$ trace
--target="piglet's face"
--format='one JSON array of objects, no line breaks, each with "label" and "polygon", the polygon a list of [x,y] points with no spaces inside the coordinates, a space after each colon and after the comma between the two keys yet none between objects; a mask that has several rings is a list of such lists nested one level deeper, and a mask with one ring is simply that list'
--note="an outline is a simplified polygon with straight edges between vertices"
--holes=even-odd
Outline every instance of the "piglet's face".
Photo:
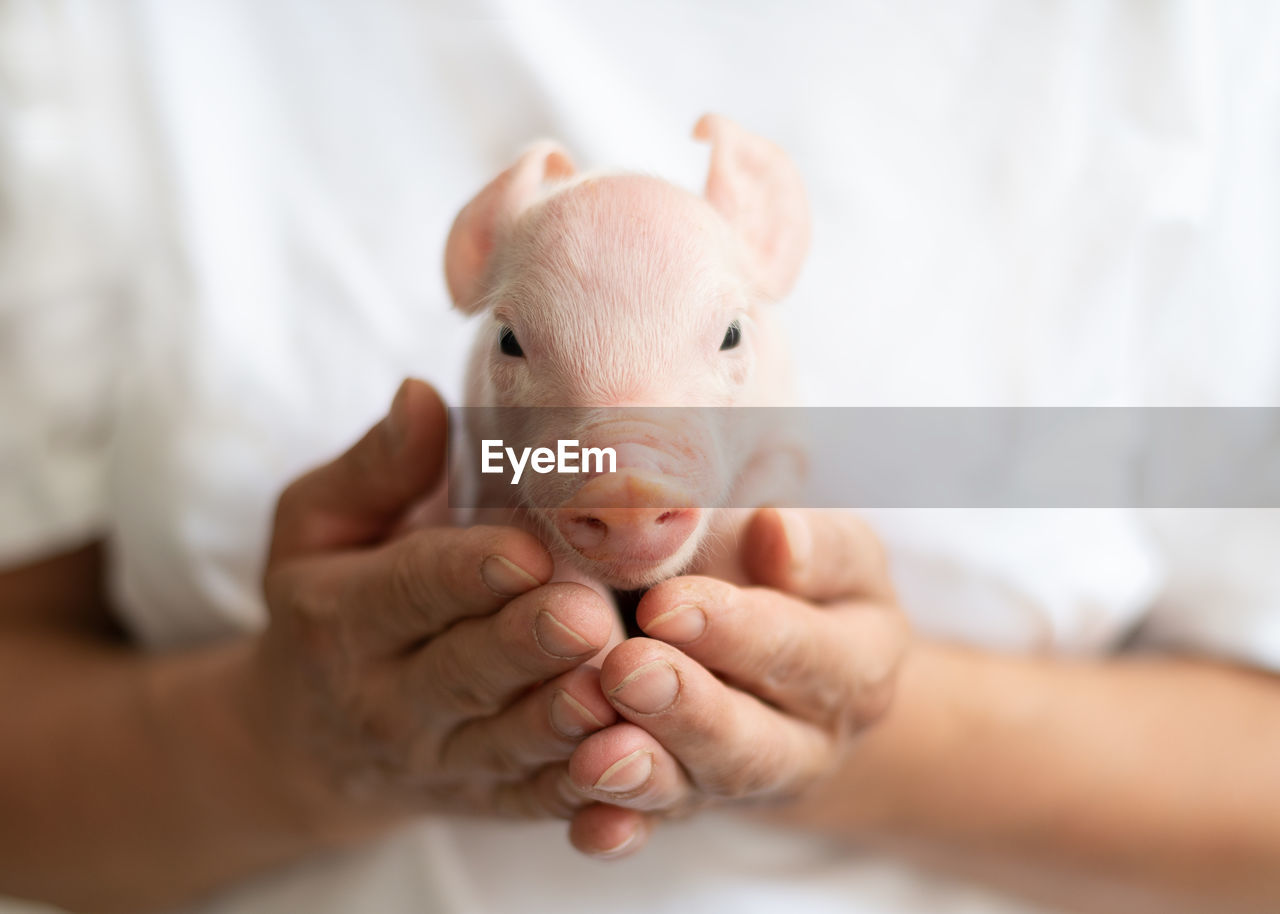
[{"label": "piglet's face", "polygon": [[464,209],[451,235],[446,270],[458,307],[485,315],[471,365],[471,405],[510,407],[573,407],[566,427],[562,411],[529,410],[519,422],[531,427],[558,418],[560,426],[519,428],[523,440],[576,439],[585,447],[612,447],[618,455],[617,473],[573,476],[530,476],[521,481],[521,494],[554,546],[598,579],[617,587],[639,587],[678,573],[692,561],[708,528],[708,506],[724,500],[746,456],[707,415],[686,408],[754,405],[757,361],[769,346],[762,310],[790,286],[807,244],[807,213],[797,177],[780,151],[721,119],[704,118],[696,133],[714,141],[706,198],[648,176],[616,175],[576,178],[564,154],[546,144],[535,147]]},{"label": "piglet's face", "polygon": [[591,447],[612,448],[618,456],[617,473],[592,476],[533,475],[522,481],[524,499],[549,535],[598,577],[620,587],[640,586],[678,572],[693,559],[708,525],[707,507],[723,499],[735,472],[715,424],[695,420],[701,413],[662,407],[722,407],[744,402],[755,375],[757,295],[745,280],[737,248],[721,217],[702,199],[653,178],[610,175],[573,184],[526,211],[515,224],[497,259],[486,324],[477,350],[487,403],[498,406],[574,407],[570,412],[532,411],[528,417],[547,426],[529,431],[532,440],[572,439]]},{"label": "piglet's face", "polygon": [[488,344],[481,349],[492,405],[600,407],[609,406],[727,406],[736,403],[752,375],[757,340],[751,330],[760,295],[747,282],[736,245],[722,220],[704,200],[656,179],[632,175],[592,178],[563,189],[520,216],[495,262],[494,280],[488,295]]}]

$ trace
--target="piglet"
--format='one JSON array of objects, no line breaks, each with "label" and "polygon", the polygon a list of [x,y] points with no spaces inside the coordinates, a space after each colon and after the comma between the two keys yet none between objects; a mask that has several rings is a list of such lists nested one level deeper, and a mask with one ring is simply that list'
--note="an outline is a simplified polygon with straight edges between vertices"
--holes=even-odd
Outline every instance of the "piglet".
[{"label": "piglet", "polygon": [[[512,505],[557,557],[557,579],[582,580],[630,591],[691,570],[742,578],[713,546],[730,540],[738,509],[782,497],[778,480],[795,477],[801,460],[798,444],[772,423],[734,423],[731,407],[785,406],[792,402],[787,354],[770,307],[792,288],[808,248],[809,211],[798,171],[783,150],[721,116],[706,115],[695,125],[694,138],[712,144],[705,195],[696,195],[655,177],[625,173],[579,173],[564,150],[550,141],[536,143],[476,195],[457,217],[446,245],[446,280],[456,308],[484,318],[470,357],[465,389],[469,407],[570,407],[567,413],[555,410],[468,410],[467,440],[510,439],[517,431],[534,439],[570,435],[584,446],[611,447],[617,455],[615,471],[573,475],[524,473],[518,484],[475,478],[477,454],[464,458],[481,503],[492,506],[510,489]],[[539,428],[543,417],[561,416],[561,428]],[[510,523],[511,509],[478,518]]]}]

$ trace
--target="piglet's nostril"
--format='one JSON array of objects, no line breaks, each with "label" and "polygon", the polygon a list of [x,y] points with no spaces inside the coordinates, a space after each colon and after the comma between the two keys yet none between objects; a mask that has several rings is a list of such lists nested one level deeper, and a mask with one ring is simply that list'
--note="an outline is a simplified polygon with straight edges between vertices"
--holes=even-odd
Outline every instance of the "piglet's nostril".
[{"label": "piglet's nostril", "polygon": [[570,529],[566,531],[567,537],[572,545],[578,548],[593,548],[600,545],[606,538],[608,534],[608,526],[602,519],[589,515],[578,515],[571,520]]}]

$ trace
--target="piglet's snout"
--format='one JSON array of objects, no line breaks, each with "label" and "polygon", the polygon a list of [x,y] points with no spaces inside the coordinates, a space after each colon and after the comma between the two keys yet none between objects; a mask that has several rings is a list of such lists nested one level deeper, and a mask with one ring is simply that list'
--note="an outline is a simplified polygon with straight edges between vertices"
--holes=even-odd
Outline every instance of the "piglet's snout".
[{"label": "piglet's snout", "polygon": [[661,563],[680,551],[697,528],[701,517],[701,509],[692,505],[689,494],[664,483],[661,479],[637,472],[625,472],[615,475],[597,477],[581,489],[569,503],[555,510],[554,523],[566,542],[584,557],[593,561],[615,564],[642,564]]}]

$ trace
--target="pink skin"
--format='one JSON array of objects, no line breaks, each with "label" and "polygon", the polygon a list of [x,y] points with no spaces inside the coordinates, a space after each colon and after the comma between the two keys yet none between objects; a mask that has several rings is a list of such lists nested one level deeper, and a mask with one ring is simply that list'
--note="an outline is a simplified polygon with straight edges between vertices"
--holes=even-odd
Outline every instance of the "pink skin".
[{"label": "pink skin", "polygon": [[[555,580],[579,581],[607,598],[607,588],[646,587],[690,570],[746,583],[736,549],[714,555],[706,543],[756,542],[761,515],[742,527],[752,511],[700,506],[764,504],[780,497],[773,480],[794,467],[795,448],[775,429],[756,437],[660,410],[664,406],[777,406],[789,403],[789,369],[769,306],[790,291],[807,250],[809,213],[798,173],[782,150],[720,117],[708,115],[695,126],[694,137],[712,143],[705,196],[691,194],[655,178],[620,174],[577,176],[569,157],[552,143],[538,143],[478,194],[456,219],[446,251],[446,277],[457,308],[484,317],[470,360],[466,402],[472,406],[640,407],[625,415],[587,415],[572,430],[583,446],[616,446],[618,474],[569,479],[527,474],[516,487],[522,507],[514,516],[543,537],[556,559]],[[613,715],[576,747],[565,773],[551,765],[541,775],[562,779],[574,846],[595,856],[618,857],[642,846],[652,821],[643,810],[692,806],[681,771],[701,771],[733,742],[705,743],[699,714],[720,720],[734,693],[713,677],[719,661],[643,638],[621,644],[617,623],[600,671],[591,670]],[[663,656],[678,666],[681,681],[702,686],[672,719],[625,710],[618,690]],[[713,578],[682,578],[651,590],[636,617],[657,638],[687,586]],[[750,752],[766,739],[815,742],[803,726],[778,714],[751,730]],[[602,788],[607,776],[651,758],[654,772],[646,784],[622,795]],[[520,417],[479,435],[545,440],[549,429],[517,430]],[[815,763],[801,759],[775,779],[803,779]],[[503,327],[514,333],[522,355],[504,354],[499,339]],[[726,330],[735,321],[741,328],[741,345],[722,351]],[[751,656],[754,645],[724,645],[728,657]],[[483,519],[508,524],[513,512],[497,509]],[[774,714],[758,702],[737,700],[738,706]],[[721,627],[750,641],[749,631],[730,623]]]},{"label": "pink skin", "polygon": [[[446,274],[458,308],[486,316],[471,356],[466,399],[471,406],[704,407],[783,405],[788,399],[786,356],[768,306],[793,283],[807,245],[807,211],[799,178],[782,152],[722,118],[707,116],[694,131],[714,147],[705,198],[655,178],[628,174],[576,176],[567,155],[550,143],[538,143],[478,195],[457,218],[446,254]],[[713,426],[697,428],[660,410],[650,414],[604,415],[573,430],[584,446],[614,446],[619,456],[618,474],[571,479],[526,474],[517,488],[533,525],[572,573],[618,588],[644,587],[706,562],[705,544],[726,528],[725,512],[703,507],[743,498],[739,488],[750,467],[760,462],[762,444],[728,447]],[[504,328],[514,335],[523,356],[504,353],[498,343]],[[721,350],[729,326],[741,327],[740,345]],[[543,428],[539,439],[565,436]],[[504,437],[501,428],[482,437]]]}]

